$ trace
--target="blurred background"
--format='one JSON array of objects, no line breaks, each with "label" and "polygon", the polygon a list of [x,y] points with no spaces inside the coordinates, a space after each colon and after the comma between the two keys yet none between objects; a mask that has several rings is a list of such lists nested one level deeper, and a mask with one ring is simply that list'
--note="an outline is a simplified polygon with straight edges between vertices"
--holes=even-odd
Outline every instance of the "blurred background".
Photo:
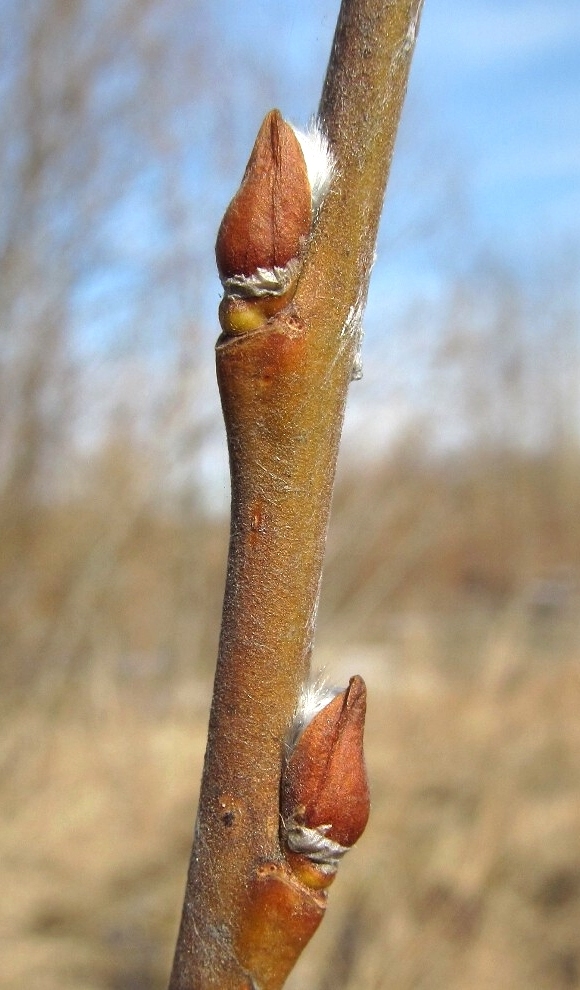
[{"label": "blurred background", "polygon": [[[262,116],[273,105],[301,126],[317,107],[339,1],[119,0],[109,7],[90,0],[0,0],[0,702],[0,988],[6,990],[156,990],[166,985],[176,936],[194,819],[221,610],[228,528],[227,456],[212,363],[220,290],[212,246],[220,217],[239,181]],[[366,835],[342,867],[325,921],[288,983],[289,990],[430,990],[580,987],[580,473],[579,424],[580,8],[566,0],[427,0],[386,205],[365,325],[364,377],[351,388],[326,564],[314,663],[340,684],[359,671],[370,684],[368,751],[374,810]]]}]

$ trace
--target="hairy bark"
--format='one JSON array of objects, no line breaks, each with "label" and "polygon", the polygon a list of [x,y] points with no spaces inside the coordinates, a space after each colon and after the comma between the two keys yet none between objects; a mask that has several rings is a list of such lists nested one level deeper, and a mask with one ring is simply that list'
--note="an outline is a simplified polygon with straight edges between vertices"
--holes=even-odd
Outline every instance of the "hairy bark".
[{"label": "hairy bark", "polygon": [[228,439],[232,484],[231,538],[219,652],[197,824],[170,990],[278,990],[322,917],[327,897],[323,885],[292,868],[280,833],[280,790],[285,758],[285,740],[301,687],[308,675],[337,453],[348,387],[355,364],[379,218],[420,15],[421,0],[343,0],[319,111],[336,163],[335,176],[314,227],[292,302],[250,332],[221,335],[217,345],[217,372]]}]

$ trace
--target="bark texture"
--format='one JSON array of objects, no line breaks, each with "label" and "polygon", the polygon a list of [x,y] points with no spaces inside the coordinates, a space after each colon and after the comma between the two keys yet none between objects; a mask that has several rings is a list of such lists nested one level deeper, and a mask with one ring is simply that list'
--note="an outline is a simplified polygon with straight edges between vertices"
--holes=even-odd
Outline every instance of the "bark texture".
[{"label": "bark texture", "polygon": [[381,209],[416,33],[422,0],[343,0],[319,112],[336,160],[336,175],[315,226],[293,301],[253,332],[221,337],[217,345],[217,372],[229,448],[232,483],[231,535],[220,644],[197,824],[170,990],[280,990],[298,955],[323,917],[326,893],[300,880],[289,866],[280,840],[280,783],[284,760],[284,741],[302,683],[308,675],[337,454],[347,392],[355,361]]}]

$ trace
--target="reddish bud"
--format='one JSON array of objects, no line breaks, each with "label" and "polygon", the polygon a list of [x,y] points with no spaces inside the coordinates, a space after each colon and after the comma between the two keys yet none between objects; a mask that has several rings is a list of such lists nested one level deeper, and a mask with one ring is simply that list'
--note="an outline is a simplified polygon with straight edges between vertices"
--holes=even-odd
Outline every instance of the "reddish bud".
[{"label": "reddish bud", "polygon": [[272,110],[266,115],[259,132],[240,187],[226,211],[218,232],[216,246],[217,266],[223,283],[233,278],[253,276],[259,271],[274,273],[299,257],[303,240],[309,233],[311,221],[311,191],[303,151],[294,130],[282,117],[278,110]]},{"label": "reddish bud", "polygon": [[[363,739],[366,708],[366,688],[362,677],[356,676],[351,679],[348,687],[315,715],[300,736],[289,758],[282,783],[282,815],[285,823],[287,844],[293,852],[302,853],[313,862],[334,865],[342,853],[356,842],[364,830],[369,815],[370,799],[363,750]],[[328,856],[326,860],[324,842],[328,843]]]}]

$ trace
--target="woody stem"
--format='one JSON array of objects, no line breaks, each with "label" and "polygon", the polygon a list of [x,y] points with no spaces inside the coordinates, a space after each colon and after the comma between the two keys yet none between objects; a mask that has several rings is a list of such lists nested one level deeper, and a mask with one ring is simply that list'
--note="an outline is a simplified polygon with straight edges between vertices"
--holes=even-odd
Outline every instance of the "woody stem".
[{"label": "woody stem", "polygon": [[228,439],[232,482],[231,533],[221,635],[196,831],[170,990],[278,990],[308,936],[292,921],[318,906],[310,893],[296,882],[294,907],[269,948],[271,956],[285,959],[284,966],[265,975],[248,972],[237,948],[248,935],[244,930],[248,888],[263,863],[280,864],[279,793],[284,737],[309,665],[337,453],[347,392],[360,330],[359,319],[366,293],[385,186],[409,70],[421,0],[343,0],[319,112],[337,161],[337,176],[321,212],[292,305],[253,332],[217,341],[217,372]]}]

